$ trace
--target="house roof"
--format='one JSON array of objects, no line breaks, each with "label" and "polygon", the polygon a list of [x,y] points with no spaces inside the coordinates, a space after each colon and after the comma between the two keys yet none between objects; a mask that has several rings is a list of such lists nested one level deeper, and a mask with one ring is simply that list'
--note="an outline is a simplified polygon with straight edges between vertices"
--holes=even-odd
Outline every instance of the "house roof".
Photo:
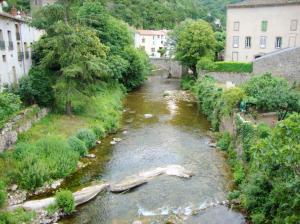
[{"label": "house roof", "polygon": [[0,12],[0,19],[2,17],[13,20],[20,22],[25,22],[25,20],[24,19],[15,17],[8,13],[2,12]]},{"label": "house roof", "polygon": [[149,36],[158,35],[168,35],[166,34],[170,31],[168,30],[136,30],[136,34],[137,33],[141,35],[151,35]]},{"label": "house roof", "polygon": [[245,0],[243,1],[238,3],[232,4],[227,5],[228,8],[239,8],[256,7],[260,7],[273,6],[290,5],[300,4],[300,0]]}]

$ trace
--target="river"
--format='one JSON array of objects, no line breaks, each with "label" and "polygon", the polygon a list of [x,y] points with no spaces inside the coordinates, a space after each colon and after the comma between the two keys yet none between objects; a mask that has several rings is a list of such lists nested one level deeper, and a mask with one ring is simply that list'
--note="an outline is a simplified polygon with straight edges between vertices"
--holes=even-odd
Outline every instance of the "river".
[{"label": "river", "polygon": [[[65,182],[63,187],[75,190],[90,183],[94,180],[117,181],[140,172],[173,164],[180,165],[196,174],[191,179],[181,179],[177,177],[159,176],[148,183],[126,193],[121,194],[103,193],[91,202],[79,207],[73,215],[63,219],[60,223],[69,224],[88,223],[92,224],[101,223],[106,224],[111,223],[115,224],[132,223],[138,219],[144,223],[166,223],[167,220],[171,220],[175,223],[240,224],[245,222],[243,215],[223,206],[218,206],[210,208],[195,215],[191,214],[193,210],[213,202],[225,200],[228,192],[232,186],[232,179],[230,171],[223,153],[215,149],[209,147],[210,139],[208,135],[209,124],[203,115],[198,112],[196,103],[164,95],[165,91],[179,90],[179,80],[173,79],[167,79],[162,75],[150,76],[143,87],[139,90],[129,94],[126,98],[124,104],[125,111],[123,116],[122,129],[117,134],[108,136],[93,152],[98,157],[91,161],[90,165],[68,178]],[[114,146],[109,143],[115,137],[124,139]],[[145,114],[153,114],[152,118],[145,119]]]}]

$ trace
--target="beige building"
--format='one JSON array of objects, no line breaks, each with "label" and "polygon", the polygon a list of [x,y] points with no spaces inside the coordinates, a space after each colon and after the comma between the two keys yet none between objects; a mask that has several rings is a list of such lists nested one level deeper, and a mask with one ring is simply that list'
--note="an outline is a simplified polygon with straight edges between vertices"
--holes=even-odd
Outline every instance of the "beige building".
[{"label": "beige building", "polygon": [[43,32],[34,28],[29,26],[27,22],[18,15],[13,15],[3,12],[0,3],[0,91],[4,84],[10,84],[17,83],[22,76],[27,74],[31,66],[32,62],[31,55],[32,51],[31,45],[40,38]]},{"label": "beige building", "polygon": [[159,58],[163,56],[167,56],[168,52],[167,51],[165,55],[161,55],[161,49],[168,49],[168,30],[136,30],[135,32],[134,41],[135,47],[138,48],[144,49],[147,54],[150,58]]},{"label": "beige building", "polygon": [[249,62],[266,54],[272,52],[287,48],[292,48],[300,46],[300,0],[246,0],[239,3],[228,5],[227,10],[227,32],[225,56],[225,61],[234,61]]}]

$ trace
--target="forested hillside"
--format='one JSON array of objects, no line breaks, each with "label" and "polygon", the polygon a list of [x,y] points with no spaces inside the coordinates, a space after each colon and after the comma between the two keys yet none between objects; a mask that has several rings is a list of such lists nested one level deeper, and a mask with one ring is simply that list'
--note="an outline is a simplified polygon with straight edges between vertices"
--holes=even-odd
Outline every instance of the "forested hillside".
[{"label": "forested hillside", "polygon": [[241,0],[151,0],[153,1],[145,0],[103,0],[112,14],[114,16],[125,21],[131,25],[140,28],[148,29],[173,28],[175,24],[179,23],[187,18],[197,19],[201,18],[213,23],[216,19],[220,19],[223,25],[225,24],[225,18],[226,6],[227,4],[240,1]]}]

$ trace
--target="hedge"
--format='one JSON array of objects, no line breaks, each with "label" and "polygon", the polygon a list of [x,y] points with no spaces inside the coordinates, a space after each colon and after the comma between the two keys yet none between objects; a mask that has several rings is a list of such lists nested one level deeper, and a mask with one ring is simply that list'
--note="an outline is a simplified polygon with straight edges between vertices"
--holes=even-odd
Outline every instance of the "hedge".
[{"label": "hedge", "polygon": [[215,62],[214,65],[209,71],[222,72],[228,72],[245,73],[251,73],[253,70],[253,65],[252,63],[234,62],[225,62],[221,61],[223,62]]}]

